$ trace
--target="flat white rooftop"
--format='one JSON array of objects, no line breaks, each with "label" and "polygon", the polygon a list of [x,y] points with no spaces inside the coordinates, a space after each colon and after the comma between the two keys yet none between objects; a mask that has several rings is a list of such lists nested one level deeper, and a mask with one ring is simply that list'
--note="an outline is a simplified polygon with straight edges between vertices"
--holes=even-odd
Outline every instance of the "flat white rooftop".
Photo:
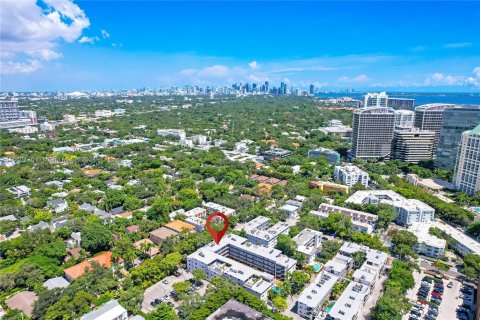
[{"label": "flat white rooftop", "polygon": [[369,287],[365,285],[355,282],[350,282],[346,289],[344,291],[328,314],[335,319],[347,320],[351,320],[356,319],[357,314],[363,306],[364,298],[369,292]]},{"label": "flat white rooftop", "polygon": [[323,272],[319,273],[313,283],[303,290],[298,300],[299,303],[302,303],[311,308],[316,308],[321,301],[325,299],[339,279],[340,278],[326,271],[321,271]]},{"label": "flat white rooftop", "polygon": [[230,258],[223,256],[211,251],[202,248],[188,256],[189,257],[201,262],[217,272],[239,280],[244,283],[247,287],[261,295],[271,287],[274,277],[267,273],[256,270],[248,266],[238,262]]},{"label": "flat white rooftop", "polygon": [[269,223],[270,219],[264,216],[259,216],[246,223],[245,224],[243,228],[247,234],[251,233],[254,230],[260,227]]},{"label": "flat white rooftop", "polygon": [[468,248],[476,254],[480,255],[480,243],[479,243],[465,234],[461,231],[439,220],[435,220],[433,224],[433,226],[438,228],[450,235],[453,238],[458,242]]},{"label": "flat white rooftop", "polygon": [[384,203],[392,205],[395,207],[400,207],[408,211],[434,211],[434,209],[423,202],[415,199],[408,199],[391,190],[362,190],[356,192],[346,200],[346,202],[358,204],[366,204],[370,203],[371,199],[378,200],[379,203]]},{"label": "flat white rooftop", "polygon": [[431,224],[414,224],[408,228],[408,230],[416,235],[419,243],[423,243],[431,247],[442,249],[446,248],[446,240],[437,237],[433,235],[429,234],[429,231],[430,227],[435,226]]},{"label": "flat white rooftop", "polygon": [[218,245],[213,242],[203,247],[208,250],[213,252],[217,252],[221,251],[224,247],[230,245],[235,246],[241,249],[252,253],[261,257],[275,262],[275,263],[288,269],[292,268],[297,262],[297,261],[288,257],[283,254],[280,250],[272,248],[268,248],[261,246],[253,244],[246,239],[242,237],[233,234],[229,234],[224,236]]}]

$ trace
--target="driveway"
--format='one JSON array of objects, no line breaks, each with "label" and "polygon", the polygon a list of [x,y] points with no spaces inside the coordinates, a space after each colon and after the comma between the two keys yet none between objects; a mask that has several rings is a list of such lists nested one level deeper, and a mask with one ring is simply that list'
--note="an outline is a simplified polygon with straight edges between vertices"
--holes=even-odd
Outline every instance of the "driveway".
[{"label": "driveway", "polygon": [[425,269],[423,270],[438,271],[442,273],[442,274],[446,275],[451,278],[461,277],[464,276],[460,273],[456,271],[451,270],[445,271],[439,269],[433,266],[427,261],[423,259],[420,259],[420,268]]},{"label": "driveway", "polygon": [[383,293],[383,285],[388,276],[386,275],[381,274],[379,278],[362,309],[361,313],[358,318],[360,320],[369,320],[371,311],[375,306],[378,300]]},{"label": "driveway", "polygon": [[150,304],[155,300],[163,297],[167,295],[169,297],[167,301],[171,301],[174,302],[175,306],[179,305],[173,301],[170,296],[170,293],[173,289],[172,285],[177,282],[185,281],[194,277],[183,269],[179,269],[180,277],[169,276],[151,286],[145,290],[144,297],[141,308],[142,312],[148,313],[156,308]]}]

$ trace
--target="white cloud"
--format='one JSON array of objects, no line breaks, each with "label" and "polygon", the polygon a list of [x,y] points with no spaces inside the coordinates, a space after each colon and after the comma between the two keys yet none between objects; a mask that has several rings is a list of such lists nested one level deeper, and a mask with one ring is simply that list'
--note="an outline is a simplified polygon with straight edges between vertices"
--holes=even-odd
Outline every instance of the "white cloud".
[{"label": "white cloud", "polygon": [[453,43],[445,44],[444,48],[452,48],[454,49],[459,48],[463,48],[468,47],[472,45],[472,43],[468,42],[464,42],[460,43]]},{"label": "white cloud", "polygon": [[37,71],[42,65],[42,61],[56,59],[62,56],[58,49],[58,41],[63,40],[71,44],[81,36],[83,30],[90,25],[89,19],[82,10],[71,0],[38,0],[22,0],[20,1],[2,1],[2,10],[0,10],[0,39],[2,72],[13,73],[27,73]]},{"label": "white cloud", "polygon": [[355,77],[353,77],[343,76],[338,79],[338,82],[347,83],[354,83],[365,82],[369,80],[371,80],[364,74],[362,74]]},{"label": "white cloud", "polygon": [[208,67],[207,67],[199,71],[198,74],[201,77],[212,77],[216,78],[228,76],[229,74],[229,68],[225,66],[221,65],[216,65]]},{"label": "white cloud", "polygon": [[480,81],[478,77],[477,78],[471,77],[469,77],[465,80],[464,85],[467,86],[480,86]]},{"label": "white cloud", "polygon": [[47,49],[43,49],[35,52],[30,52],[30,56],[31,55],[40,59],[47,61],[61,58],[64,56],[60,53],[52,50]]},{"label": "white cloud", "polygon": [[462,85],[464,81],[465,77],[461,76],[446,75],[442,73],[436,72],[431,75],[425,80],[424,84],[427,86],[443,86]]},{"label": "white cloud", "polygon": [[480,67],[475,67],[477,68],[474,68],[473,72],[477,78],[480,78]]},{"label": "white cloud", "polygon": [[432,74],[424,81],[424,85],[429,86],[469,86],[480,87],[480,67],[476,67],[472,70],[473,76],[449,75],[438,72]]},{"label": "white cloud", "polygon": [[0,64],[0,74],[8,75],[9,74],[22,74],[31,73],[38,70],[41,66],[41,64],[39,60],[35,59],[30,59],[24,62],[4,61]]},{"label": "white cloud", "polygon": [[258,65],[257,61],[252,61],[249,63],[249,67],[252,69],[258,69],[259,67],[259,63]]},{"label": "white cloud", "polygon": [[261,83],[266,81],[270,81],[270,78],[265,76],[253,74],[250,74],[247,78],[249,79],[247,80],[257,83]]},{"label": "white cloud", "polygon": [[78,41],[80,43],[88,43],[93,44],[95,40],[93,37],[82,36]]},{"label": "white cloud", "polygon": [[102,37],[105,39],[110,37],[110,35],[106,30],[102,29],[101,32]]}]

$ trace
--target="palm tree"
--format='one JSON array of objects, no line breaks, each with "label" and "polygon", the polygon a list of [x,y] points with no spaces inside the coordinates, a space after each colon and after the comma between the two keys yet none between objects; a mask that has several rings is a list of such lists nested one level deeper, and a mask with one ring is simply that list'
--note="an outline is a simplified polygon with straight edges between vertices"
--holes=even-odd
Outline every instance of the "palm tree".
[{"label": "palm tree", "polygon": [[150,251],[154,246],[155,245],[151,242],[147,241],[140,243],[140,249],[142,253],[148,256],[150,256]]}]

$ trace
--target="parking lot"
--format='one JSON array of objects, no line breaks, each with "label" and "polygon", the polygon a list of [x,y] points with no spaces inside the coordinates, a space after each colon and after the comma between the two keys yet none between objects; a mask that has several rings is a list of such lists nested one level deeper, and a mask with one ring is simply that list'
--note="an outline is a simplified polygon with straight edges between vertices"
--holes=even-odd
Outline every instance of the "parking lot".
[{"label": "parking lot", "polygon": [[[449,320],[460,319],[465,320],[462,315],[456,313],[457,308],[463,305],[472,306],[470,310],[473,310],[473,299],[474,295],[463,294],[460,291],[462,287],[462,283],[454,279],[443,279],[443,291],[441,288],[436,290],[435,281],[428,285],[423,285],[423,291],[425,291],[428,302],[432,301],[432,291],[438,291],[433,295],[438,295],[439,291],[442,298],[437,309],[428,305],[423,305],[419,304],[413,307],[413,311],[402,318],[405,320],[412,319]],[[422,281],[426,274],[422,272],[421,273],[415,272],[414,274],[415,283],[415,287],[407,292],[407,296],[414,305],[418,298],[417,294],[421,291]],[[473,312],[470,312],[470,316],[469,320],[473,319]],[[468,299],[462,298],[462,296],[471,297]],[[438,289],[440,285],[437,284]]]},{"label": "parking lot", "polygon": [[[172,302],[175,306],[178,306],[178,302],[175,302],[170,295],[170,293],[173,289],[172,285],[177,282],[185,281],[191,279],[192,275],[184,270],[179,268],[180,275],[177,277],[173,276],[169,276],[151,286],[145,290],[144,297],[141,308],[142,312],[148,313],[156,308],[150,304],[156,299],[160,299],[166,296],[167,298],[164,302]],[[198,290],[201,295],[204,293],[206,287],[205,285]]]}]

